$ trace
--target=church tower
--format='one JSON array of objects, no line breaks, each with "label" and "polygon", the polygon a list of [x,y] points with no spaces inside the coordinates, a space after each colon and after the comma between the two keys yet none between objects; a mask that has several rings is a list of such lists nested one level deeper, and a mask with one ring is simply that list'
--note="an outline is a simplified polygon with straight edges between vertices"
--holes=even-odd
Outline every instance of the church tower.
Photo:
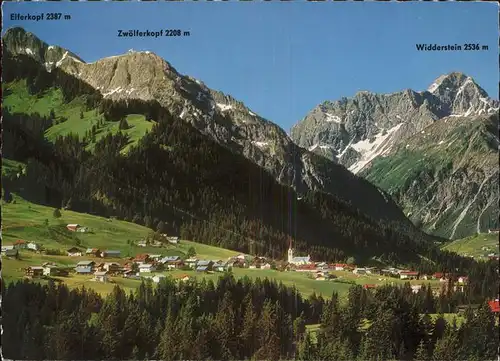
[{"label": "church tower", "polygon": [[288,263],[291,263],[293,259],[293,255],[292,242],[290,238],[290,240],[288,252],[288,260],[287,258]]}]

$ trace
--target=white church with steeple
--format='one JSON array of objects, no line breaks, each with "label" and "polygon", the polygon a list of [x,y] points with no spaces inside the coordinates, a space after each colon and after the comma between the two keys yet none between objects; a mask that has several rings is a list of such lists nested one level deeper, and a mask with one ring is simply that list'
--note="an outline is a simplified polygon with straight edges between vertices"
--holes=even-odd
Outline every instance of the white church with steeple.
[{"label": "white church with steeple", "polygon": [[293,251],[291,239],[290,242],[287,257],[287,262],[290,264],[299,265],[303,265],[311,263],[310,257],[309,255],[306,257],[294,257],[293,255]]}]

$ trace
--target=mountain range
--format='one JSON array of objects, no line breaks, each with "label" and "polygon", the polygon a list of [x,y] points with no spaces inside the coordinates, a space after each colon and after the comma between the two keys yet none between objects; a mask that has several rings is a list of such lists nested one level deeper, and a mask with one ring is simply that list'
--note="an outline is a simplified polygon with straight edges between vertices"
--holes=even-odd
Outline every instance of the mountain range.
[{"label": "mountain range", "polygon": [[[440,236],[457,237],[495,224],[493,199],[499,195],[494,183],[498,177],[498,168],[493,166],[492,159],[498,147],[498,137],[492,131],[498,121],[493,112],[499,106],[470,78],[457,72],[438,78],[427,92],[415,92],[410,90],[388,95],[379,95],[366,92],[356,94],[355,98],[322,103],[293,128],[290,136],[282,129],[230,96],[209,88],[201,81],[179,73],[171,64],[149,51],[133,51],[87,63],[71,51],[44,42],[22,28],[12,28],[7,31],[2,40],[4,54],[8,55],[11,69],[39,67],[32,75],[29,70],[13,78],[2,90],[7,91],[6,106],[11,113],[33,115],[34,111],[15,98],[26,91],[19,81],[24,78],[29,89],[30,79],[50,79],[51,89],[31,91],[37,99],[54,100],[55,88],[67,86],[75,79],[78,83],[55,112],[56,117],[75,103],[75,97],[82,96],[88,101],[89,95],[98,99],[96,105],[80,110],[82,119],[90,119],[88,123],[75,119],[73,124],[85,131],[87,149],[90,138],[95,138],[95,125],[102,125],[97,114],[103,114],[116,125],[118,120],[109,110],[116,108],[130,120],[130,114],[139,114],[144,104],[168,111],[168,119],[178,119],[189,127],[184,130],[190,139],[196,139],[228,161],[226,165],[246,159],[249,163],[244,167],[264,171],[294,198],[288,202],[309,205],[324,221],[334,214],[370,224],[376,229],[372,235],[360,230],[357,235],[352,225],[341,231],[339,237],[345,242],[349,234],[368,247],[371,238],[388,238],[389,229],[416,242],[434,239],[419,230],[415,225]],[[172,129],[152,126],[160,121],[145,110],[145,119],[126,134],[134,137],[134,144],[148,148],[143,152],[132,150],[128,159],[149,153],[151,147],[168,147],[158,129]],[[386,176],[392,169],[409,168],[415,170],[411,162],[419,163],[425,147],[451,136],[458,138],[449,155],[429,149],[429,156],[436,160],[436,167],[415,172],[400,172],[391,178]],[[94,198],[128,214],[138,212],[138,198],[126,204],[112,191],[105,192],[101,185],[92,193]],[[73,132],[71,128],[54,122],[43,129],[45,134],[67,135]],[[466,128],[475,139],[466,147],[460,138]],[[460,153],[455,146],[467,151],[462,163],[454,165]],[[457,203],[455,192],[463,192],[466,196]],[[317,236],[325,238],[316,244],[328,244],[324,233]],[[139,134],[136,130],[140,126],[147,130]],[[191,132],[191,127],[199,132],[203,138]],[[412,158],[405,155],[411,151],[416,154]],[[292,225],[288,224],[286,232],[290,234]],[[231,162],[229,153],[237,156]],[[208,208],[203,216],[210,217]],[[303,209],[313,219],[311,212]],[[163,164],[154,162],[161,169]]]},{"label": "mountain range", "polygon": [[377,94],[369,92],[359,92],[352,98],[346,98],[333,102],[324,102],[316,107],[292,129],[291,134],[293,140],[299,145],[340,163],[353,172],[369,180],[389,193],[416,224],[421,225],[428,231],[448,238],[462,237],[498,226],[496,203],[498,196],[498,101],[491,98],[470,76],[457,72],[439,76],[425,91],[418,92],[409,89],[391,94]]}]

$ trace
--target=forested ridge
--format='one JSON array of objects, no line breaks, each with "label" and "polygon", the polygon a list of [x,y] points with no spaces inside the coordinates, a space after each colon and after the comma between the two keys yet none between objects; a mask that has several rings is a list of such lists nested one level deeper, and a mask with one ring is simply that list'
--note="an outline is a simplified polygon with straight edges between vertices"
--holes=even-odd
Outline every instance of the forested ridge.
[{"label": "forested ridge", "polygon": [[[46,285],[24,281],[10,284],[2,290],[3,356],[14,359],[54,359],[69,360],[98,359],[145,360],[150,359],[173,360],[185,359],[244,360],[272,360],[287,359],[310,360],[429,360],[444,361],[467,360],[494,360],[498,346],[498,325],[484,297],[446,291],[435,297],[429,288],[424,286],[418,293],[413,293],[409,284],[397,287],[383,286],[372,292],[356,285],[350,289],[346,302],[340,302],[335,292],[329,301],[314,295],[304,300],[297,291],[267,279],[251,281],[247,278],[236,280],[230,275],[224,275],[217,284],[207,280],[179,282],[169,278],[163,280],[154,288],[150,280],[128,295],[117,285],[105,299],[93,291],[85,288],[70,290],[63,284],[56,285],[52,280]],[[464,322],[460,325],[445,320],[442,315],[433,321],[429,314],[454,312],[457,305],[476,301],[479,306],[477,310],[467,309]],[[321,323],[314,341],[306,329],[306,324]]]},{"label": "forested ridge", "polygon": [[[105,119],[118,122],[125,127],[124,116],[128,114],[144,114],[147,119],[157,121],[152,129],[126,155],[119,152],[129,141],[124,133],[108,134],[97,142],[92,152],[85,149],[102,125],[98,121],[82,139],[74,135],[60,136],[51,144],[43,138],[44,130],[54,122],[65,121],[55,115],[45,116],[10,113],[9,109],[3,109],[3,151],[6,158],[26,163],[26,168],[21,177],[2,180],[6,194],[18,192],[30,200],[55,207],[66,207],[77,211],[117,217],[156,229],[161,220],[166,226],[166,231],[179,234],[184,238],[254,254],[282,258],[291,238],[298,252],[310,253],[313,258],[329,261],[341,261],[352,255],[362,263],[365,258],[378,256],[390,263],[404,263],[439,271],[456,268],[463,269],[470,267],[472,261],[436,250],[423,233],[409,227],[402,233],[400,224],[378,223],[331,195],[319,192],[309,192],[299,201],[293,189],[280,185],[265,171],[242,156],[234,153],[204,135],[154,102],[145,103],[140,101],[112,102],[105,100],[89,86],[57,69],[49,74],[30,58],[22,56],[14,58],[7,53],[4,62],[5,82],[26,78],[32,92],[41,97],[50,86],[60,88],[67,102],[76,97],[85,97],[87,108],[104,114]],[[426,254],[432,262],[421,264],[417,254]]]}]

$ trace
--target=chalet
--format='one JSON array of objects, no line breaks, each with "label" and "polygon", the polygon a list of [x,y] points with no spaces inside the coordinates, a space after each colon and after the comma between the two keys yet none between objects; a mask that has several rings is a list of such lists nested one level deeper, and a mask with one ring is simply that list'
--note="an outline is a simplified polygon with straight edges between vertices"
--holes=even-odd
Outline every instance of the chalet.
[{"label": "chalet", "polygon": [[336,271],[343,271],[347,268],[347,264],[337,263],[335,264],[334,264],[330,267],[332,268]]},{"label": "chalet", "polygon": [[122,253],[118,250],[106,250],[102,252],[101,255],[102,258],[119,258],[121,254]]},{"label": "chalet", "polygon": [[1,246],[1,252],[4,253],[5,253],[6,250],[13,250],[14,248],[14,246],[12,245],[3,245],[5,246]]},{"label": "chalet", "polygon": [[104,262],[102,269],[110,273],[116,273],[121,271],[122,269],[121,265],[119,263],[113,262],[106,262],[105,264]]},{"label": "chalet", "polygon": [[265,263],[261,265],[261,269],[263,269],[267,270],[271,269],[271,264],[269,263]]},{"label": "chalet", "polygon": [[105,271],[98,271],[94,273],[95,279],[98,282],[108,282],[109,280],[108,273]]},{"label": "chalet", "polygon": [[77,257],[82,256],[82,251],[74,246],[66,251],[68,256],[73,257]]},{"label": "chalet", "polygon": [[400,274],[400,279],[413,279],[418,278],[419,272],[415,271],[401,271]]},{"label": "chalet", "polygon": [[16,260],[19,256],[19,254],[18,249],[7,249],[3,252],[6,257],[11,258],[16,258]]},{"label": "chalet", "polygon": [[366,290],[370,289],[374,289],[378,286],[374,284],[364,284],[363,287],[363,289],[367,289]]},{"label": "chalet", "polygon": [[95,248],[90,248],[86,250],[86,255],[97,257],[100,257],[101,255],[101,251],[99,249]]},{"label": "chalet", "polygon": [[367,273],[365,268],[355,268],[353,272],[354,274],[363,275]]},{"label": "chalet", "polygon": [[168,242],[172,244],[178,244],[179,242],[179,241],[178,237],[167,237]]},{"label": "chalet", "polygon": [[139,264],[139,272],[142,273],[148,273],[152,272],[156,270],[155,266],[152,264],[142,263],[144,264]]},{"label": "chalet", "polygon": [[150,261],[149,256],[148,254],[139,254],[134,258],[134,262],[140,264],[146,263]]},{"label": "chalet", "polygon": [[17,249],[26,249],[27,247],[28,242],[27,242],[23,240],[16,240],[13,244],[14,248]]},{"label": "chalet", "polygon": [[149,258],[153,261],[158,261],[163,257],[159,254],[149,254]]},{"label": "chalet", "polygon": [[52,264],[48,264],[43,266],[43,275],[48,276],[67,276],[68,272],[66,268],[60,267]]},{"label": "chalet", "polygon": [[213,262],[214,261],[206,260],[201,260],[197,262],[196,266],[197,268],[202,267],[206,267],[207,272],[212,270]]},{"label": "chalet", "polygon": [[195,268],[198,261],[198,259],[196,258],[189,258],[185,260],[184,263],[191,268]]},{"label": "chalet", "polygon": [[39,266],[29,266],[31,267],[27,267],[25,271],[26,272],[26,276],[31,277],[39,277],[43,276],[43,267]]},{"label": "chalet", "polygon": [[184,274],[176,278],[180,281],[183,282],[189,281],[190,279],[190,277],[188,275]]},{"label": "chalet", "polygon": [[490,234],[498,234],[500,231],[500,229],[489,229],[488,232]]},{"label": "chalet", "polygon": [[167,278],[166,277],[165,275],[159,274],[152,277],[153,282],[158,283],[163,279]]},{"label": "chalet", "polygon": [[235,257],[238,259],[245,260],[246,258],[247,257],[243,254],[240,254]]},{"label": "chalet", "polygon": [[125,270],[123,273],[123,277],[126,278],[131,278],[132,276],[136,276],[136,272],[135,272],[131,270]]},{"label": "chalet", "polygon": [[150,245],[154,247],[162,247],[163,245],[163,243],[159,241],[153,240],[155,241],[152,241]]},{"label": "chalet", "polygon": [[500,313],[500,303],[499,299],[495,299],[495,300],[488,301],[488,302],[491,312],[496,313]]},{"label": "chalet", "polygon": [[314,272],[318,270],[314,264],[302,264],[304,265],[300,265],[296,266],[296,267],[295,271],[300,272]]},{"label": "chalet", "polygon": [[207,272],[209,271],[207,266],[197,266],[195,270],[197,271],[195,272]]},{"label": "chalet", "polygon": [[417,293],[421,290],[422,286],[423,285],[411,285],[411,289],[413,293]]},{"label": "chalet", "polygon": [[26,247],[28,249],[34,251],[39,251],[40,249],[40,245],[36,243],[33,242],[29,242]]},{"label": "chalet", "polygon": [[75,268],[75,272],[78,274],[91,274],[93,272],[92,267],[93,266],[76,266]]}]

